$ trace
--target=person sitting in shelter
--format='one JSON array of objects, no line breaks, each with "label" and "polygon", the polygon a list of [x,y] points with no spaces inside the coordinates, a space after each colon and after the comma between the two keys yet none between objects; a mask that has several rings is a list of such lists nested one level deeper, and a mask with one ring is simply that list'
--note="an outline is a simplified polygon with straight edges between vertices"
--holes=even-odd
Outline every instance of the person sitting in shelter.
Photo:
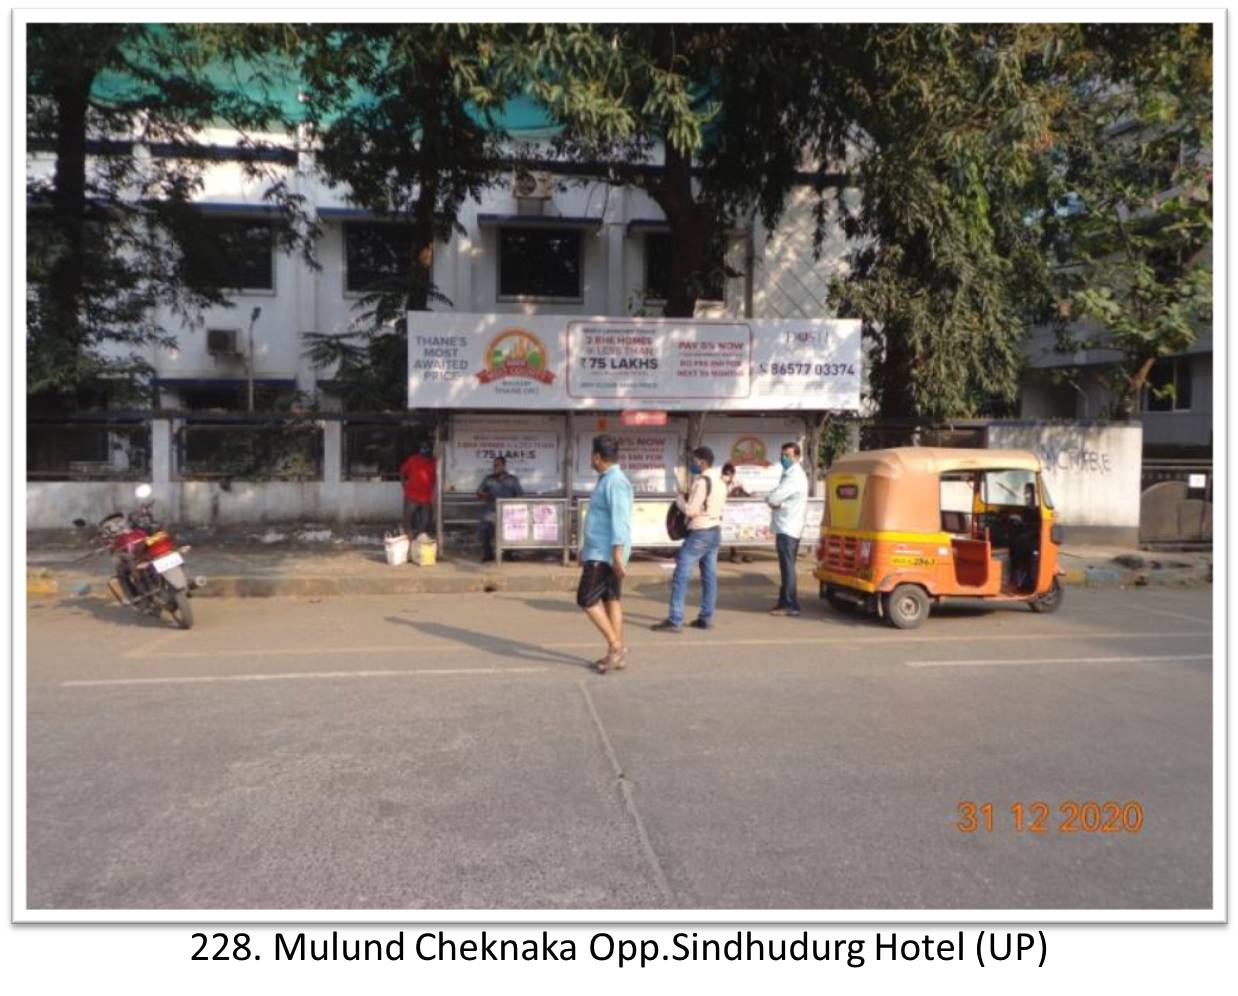
[{"label": "person sitting in shelter", "polygon": [[497,518],[497,500],[503,498],[513,498],[522,496],[523,492],[518,478],[508,472],[506,458],[498,455],[493,462],[493,472],[484,478],[478,488],[477,497],[485,502],[481,524],[481,541],[483,550],[482,563],[495,561],[495,538]]},{"label": "person sitting in shelter", "polygon": [[[728,461],[722,468],[720,476],[727,489],[727,498],[749,498],[753,496],[738,482],[736,466]],[[731,546],[729,552],[729,560],[733,563],[751,563],[751,558],[746,555],[740,555],[737,547]]]}]

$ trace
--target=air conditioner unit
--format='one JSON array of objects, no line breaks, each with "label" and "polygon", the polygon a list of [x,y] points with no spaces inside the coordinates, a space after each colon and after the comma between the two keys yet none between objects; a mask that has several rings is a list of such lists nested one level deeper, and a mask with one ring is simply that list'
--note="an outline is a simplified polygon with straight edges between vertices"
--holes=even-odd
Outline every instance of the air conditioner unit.
[{"label": "air conditioner unit", "polygon": [[516,174],[513,184],[513,195],[520,200],[549,200],[553,194],[553,180],[550,173],[542,172],[523,172]]},{"label": "air conditioner unit", "polygon": [[239,330],[233,329],[207,329],[207,352],[214,356],[235,356],[240,354],[238,343],[239,339]]}]

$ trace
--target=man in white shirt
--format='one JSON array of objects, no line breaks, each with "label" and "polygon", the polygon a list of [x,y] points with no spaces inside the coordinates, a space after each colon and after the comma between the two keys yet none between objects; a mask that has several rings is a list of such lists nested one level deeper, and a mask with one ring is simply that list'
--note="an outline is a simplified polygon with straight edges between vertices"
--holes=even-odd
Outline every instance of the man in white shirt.
[{"label": "man in white shirt", "polygon": [[796,570],[799,547],[806,520],[808,489],[807,476],[801,464],[801,449],[797,443],[789,442],[782,447],[781,454],[782,476],[778,485],[765,499],[773,509],[772,528],[775,534],[781,581],[777,605],[769,611],[771,615],[795,617],[801,612],[798,600]]},{"label": "man in white shirt", "polygon": [[678,550],[673,578],[668,618],[650,627],[656,632],[682,633],[687,590],[690,576],[699,562],[702,587],[700,612],[692,627],[705,630],[712,628],[717,596],[717,562],[721,539],[721,522],[726,501],[727,489],[714,465],[714,455],[710,447],[700,446],[691,452],[690,470],[693,476],[688,494],[677,499],[677,505],[687,518],[688,535]]}]

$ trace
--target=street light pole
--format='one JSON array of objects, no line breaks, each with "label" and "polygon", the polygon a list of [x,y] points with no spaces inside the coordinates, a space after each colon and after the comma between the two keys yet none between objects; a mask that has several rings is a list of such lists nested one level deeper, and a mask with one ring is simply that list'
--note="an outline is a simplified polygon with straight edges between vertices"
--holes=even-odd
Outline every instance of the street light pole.
[{"label": "street light pole", "polygon": [[254,326],[261,313],[261,307],[257,306],[252,309],[248,333],[248,413],[254,413],[254,347],[253,332]]}]

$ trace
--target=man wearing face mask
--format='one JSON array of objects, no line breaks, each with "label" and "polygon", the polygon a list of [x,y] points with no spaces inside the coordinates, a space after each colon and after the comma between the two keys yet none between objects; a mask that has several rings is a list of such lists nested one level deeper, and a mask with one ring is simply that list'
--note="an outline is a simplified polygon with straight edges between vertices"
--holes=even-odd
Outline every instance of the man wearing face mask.
[{"label": "man wearing face mask", "polygon": [[668,618],[652,626],[653,631],[677,633],[682,632],[687,589],[691,573],[699,562],[702,590],[699,616],[689,625],[698,629],[712,629],[717,595],[717,562],[721,539],[721,523],[727,496],[727,489],[713,463],[714,455],[710,448],[701,445],[692,451],[690,463],[692,481],[687,495],[678,498],[676,504],[687,518],[688,534],[678,550],[673,578]]},{"label": "man wearing face mask", "polygon": [[422,440],[416,453],[408,457],[400,468],[399,474],[404,489],[403,514],[404,533],[412,539],[423,533],[430,533],[433,521],[433,504],[436,481],[436,464],[433,454],[433,448],[430,440]]},{"label": "man wearing face mask", "polygon": [[798,617],[801,611],[797,592],[796,566],[801,536],[805,526],[808,492],[807,476],[800,462],[801,452],[798,443],[790,442],[783,445],[780,460],[783,471],[779,484],[765,499],[773,509],[772,528],[775,534],[781,581],[777,605],[769,611],[771,615]]}]

